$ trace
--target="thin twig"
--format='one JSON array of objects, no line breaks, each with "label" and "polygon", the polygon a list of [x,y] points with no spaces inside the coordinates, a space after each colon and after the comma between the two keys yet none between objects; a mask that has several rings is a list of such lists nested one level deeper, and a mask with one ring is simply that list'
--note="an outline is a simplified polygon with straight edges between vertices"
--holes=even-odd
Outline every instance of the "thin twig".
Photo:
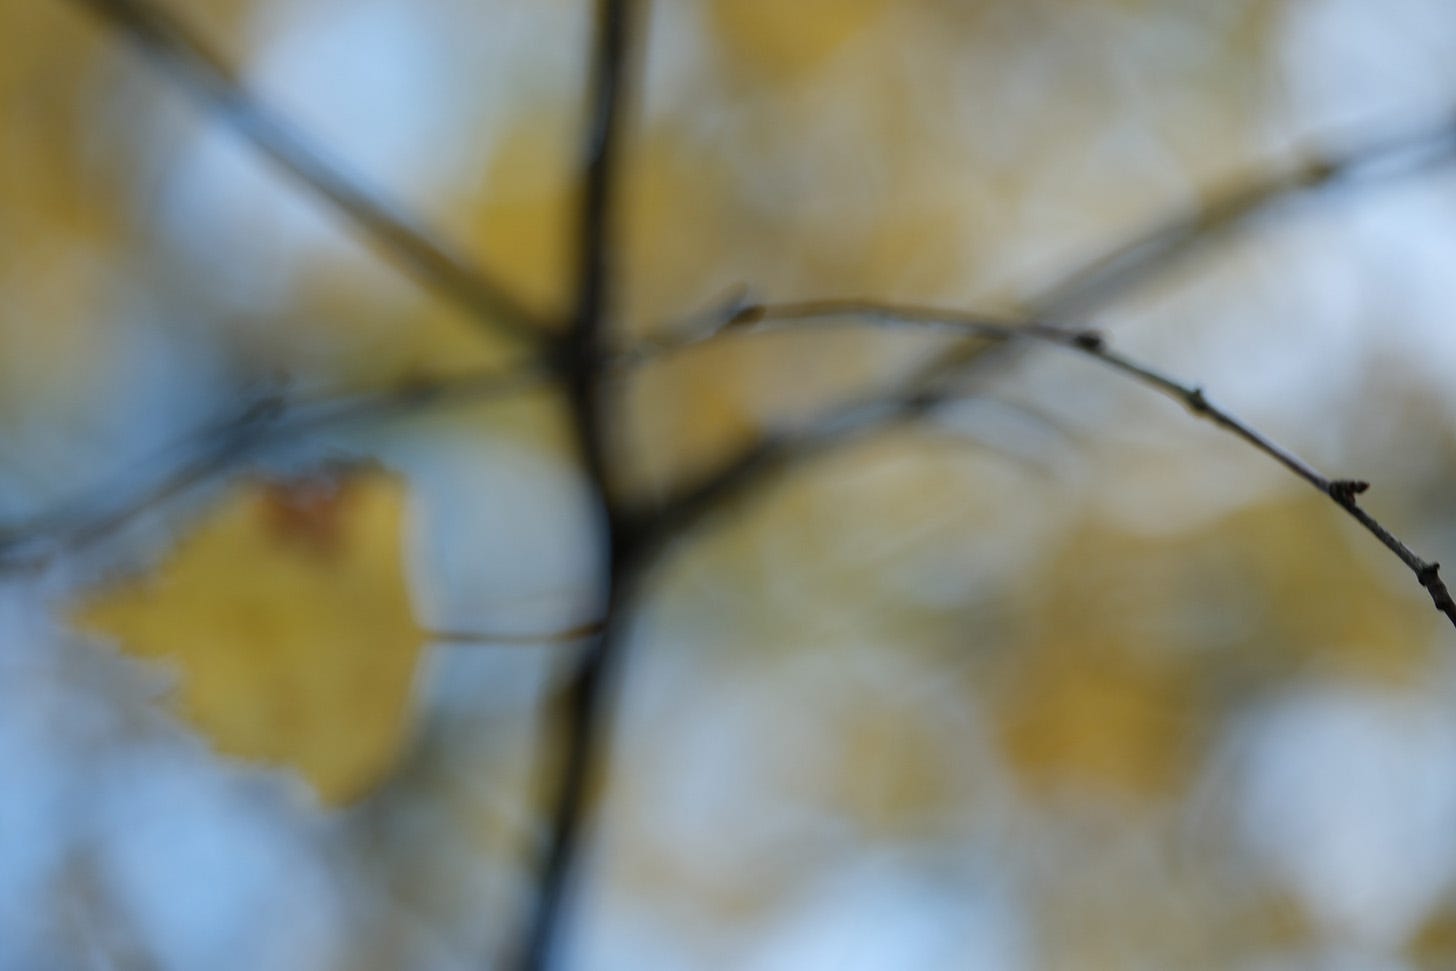
[{"label": "thin twig", "polygon": [[[0,524],[0,573],[42,570],[58,556],[76,553],[111,537],[136,518],[271,451],[337,427],[395,420],[430,408],[490,400],[540,387],[559,379],[556,359],[543,354],[507,370],[499,369],[412,381],[370,391],[296,399],[277,392],[251,397],[231,417],[206,423],[130,466],[158,472],[138,486],[127,486],[121,474],[20,523]],[[628,373],[651,362],[709,341],[750,303],[736,290],[732,301],[709,309],[693,322],[662,337],[645,340],[603,358],[603,368],[609,373]]]},{"label": "thin twig", "polygon": [[[1342,186],[1374,186],[1385,180],[1414,175],[1456,159],[1456,111],[1437,121],[1395,136],[1375,139],[1287,168],[1272,167],[1232,180],[1208,194],[1208,201],[1190,213],[1178,213],[1083,264],[1026,301],[1025,320],[1081,319],[1218,239],[1252,225],[1294,197]],[[658,536],[670,535],[761,480],[862,434],[929,411],[955,397],[973,376],[1004,370],[1029,342],[1003,340],[986,345],[984,332],[935,354],[898,388],[861,397],[835,409],[806,431],[760,439],[727,460],[714,472],[667,504]],[[663,353],[703,345],[741,318],[745,306],[730,303],[714,328],[711,318],[668,330],[656,342]]]},{"label": "thin twig", "polygon": [[112,482],[24,523],[0,528],[0,573],[42,570],[59,556],[76,553],[112,536],[139,516],[273,451],[326,431],[360,423],[375,423],[403,417],[421,410],[457,402],[492,400],[537,388],[550,381],[553,374],[541,364],[530,362],[512,368],[430,380],[417,380],[385,390],[342,396],[292,400],[280,395],[268,395],[245,404],[235,416],[208,424],[150,459],[135,464],[144,470],[160,466],[163,471],[138,486],[121,491]]},{"label": "thin twig", "polygon": [[508,289],[353,174],[342,163],[325,153],[284,117],[249,91],[230,63],[178,17],[151,0],[73,0],[120,30],[154,61],[263,154],[327,202],[386,253],[415,274],[420,281],[460,304],[485,326],[510,335],[538,341],[546,337],[549,325],[514,297]]},{"label": "thin twig", "polygon": [[[1194,415],[1214,423],[1277,462],[1335,502],[1401,560],[1428,593],[1437,609],[1456,626],[1456,603],[1439,575],[1439,564],[1424,560],[1359,505],[1356,497],[1370,487],[1366,481],[1328,478],[1299,456],[1211,400],[1202,389],[1111,349],[1101,332],[1085,329],[1074,330],[1036,322],[1023,323],[953,310],[855,300],[824,300],[747,307],[730,323],[729,330],[809,323],[832,326],[854,323],[892,327],[950,331],[997,343],[1026,342],[1049,344],[1076,351],[1181,403]],[[937,392],[926,395],[906,395],[861,401],[837,413],[834,425],[820,426],[806,434],[761,442],[728,467],[731,474],[720,472],[665,504],[658,523],[670,538],[702,516],[807,450],[817,451],[893,420],[912,418],[941,403],[945,396]]]},{"label": "thin twig", "polygon": [[605,626],[602,621],[596,620],[557,630],[539,631],[527,631],[451,630],[431,628],[421,631],[432,641],[446,644],[475,646],[522,645],[535,646],[568,644],[600,636]]},{"label": "thin twig", "polygon": [[564,370],[578,445],[590,484],[602,508],[605,541],[603,629],[568,676],[547,727],[561,745],[558,767],[549,783],[550,829],[518,962],[525,971],[547,971],[560,948],[566,912],[580,863],[589,807],[589,792],[607,756],[614,691],[624,660],[626,615],[637,562],[635,529],[617,515],[609,465],[610,431],[603,393],[610,368],[608,320],[615,275],[616,179],[628,82],[628,57],[633,4],[628,0],[597,0],[583,155],[583,199],[579,215],[576,311],[566,347]]}]

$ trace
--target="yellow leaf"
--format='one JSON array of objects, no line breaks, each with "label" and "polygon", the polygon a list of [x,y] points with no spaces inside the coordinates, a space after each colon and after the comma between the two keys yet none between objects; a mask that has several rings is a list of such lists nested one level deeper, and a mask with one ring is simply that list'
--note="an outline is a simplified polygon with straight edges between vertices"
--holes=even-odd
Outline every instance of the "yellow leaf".
[{"label": "yellow leaf", "polygon": [[327,802],[337,803],[359,796],[392,767],[407,731],[408,704],[422,640],[410,608],[400,555],[404,488],[391,477],[373,473],[279,483],[254,483],[238,488],[156,573],[109,588],[79,607],[76,618],[82,627],[116,638],[128,652],[174,665],[181,679],[175,701],[181,713],[224,754],[297,768]]}]

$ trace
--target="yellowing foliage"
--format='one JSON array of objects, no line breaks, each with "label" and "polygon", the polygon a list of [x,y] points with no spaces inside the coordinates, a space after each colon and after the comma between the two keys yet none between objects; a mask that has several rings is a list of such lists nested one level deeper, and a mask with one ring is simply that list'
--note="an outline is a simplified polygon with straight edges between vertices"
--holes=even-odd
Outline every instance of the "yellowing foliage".
[{"label": "yellowing foliage", "polygon": [[782,81],[813,72],[856,36],[869,27],[890,5],[887,0],[715,0],[710,7],[716,37],[736,64],[754,68],[770,81]]},{"label": "yellowing foliage", "polygon": [[736,187],[729,168],[679,126],[661,126],[635,136],[624,152],[621,224],[622,244],[619,256],[622,326],[628,332],[649,331],[672,319],[697,309],[721,268],[743,214],[734,210]]},{"label": "yellowing foliage", "polygon": [[1195,771],[1209,721],[1229,699],[1226,685],[1315,674],[1359,681],[1409,684],[1429,672],[1431,617],[1374,545],[1316,493],[1295,495],[1245,507],[1186,534],[1139,536],[1093,521],[1071,535],[1045,575],[1045,594],[1030,601],[1029,635],[1004,660],[1006,685],[997,698],[1001,744],[1021,778],[1035,793],[1088,789],[1142,798],[1177,797]]},{"label": "yellowing foliage", "polygon": [[534,306],[560,314],[566,310],[571,252],[570,246],[575,199],[577,145],[562,112],[529,113],[504,134],[488,168],[482,187],[484,198],[477,211],[477,240],[484,263]]},{"label": "yellowing foliage", "polygon": [[401,557],[402,485],[382,474],[337,480],[314,479],[290,483],[256,483],[237,489],[158,571],[108,589],[81,606],[75,615],[81,627],[115,637],[127,652],[168,662],[180,674],[176,706],[223,754],[296,767],[327,801],[336,804],[358,796],[392,766],[406,731],[407,708],[422,643],[407,597]]},{"label": "yellowing foliage", "polygon": [[1024,779],[1033,789],[1054,790],[1061,786],[1086,787],[1128,795],[1172,795],[1189,771],[1189,745],[1191,682],[1176,667],[1083,641],[1038,654],[1002,701],[1000,720],[1002,743]]}]

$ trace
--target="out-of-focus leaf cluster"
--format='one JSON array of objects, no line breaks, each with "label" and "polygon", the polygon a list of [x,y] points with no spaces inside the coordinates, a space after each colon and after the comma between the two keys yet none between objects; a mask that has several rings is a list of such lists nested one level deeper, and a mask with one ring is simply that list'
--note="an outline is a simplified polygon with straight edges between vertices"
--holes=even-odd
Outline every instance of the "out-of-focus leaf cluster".
[{"label": "out-of-focus leaf cluster", "polygon": [[[960,968],[1314,967],[1356,956],[1396,967],[1444,967],[1452,954],[1456,766],[1449,641],[1407,575],[1308,487],[1139,389],[1048,350],[984,376],[964,402],[771,479],[668,547],[644,594],[576,960],[579,967]],[[152,510],[109,542],[4,582],[0,663],[0,903],[1,969],[75,966],[85,951],[167,968],[463,968],[509,948],[540,830],[533,752],[554,665],[573,645],[426,644],[426,631],[552,631],[593,617],[598,541],[557,399],[545,391],[328,429]],[[1156,216],[1196,206],[1220,177],[1317,152],[1330,122],[1386,131],[1437,101],[1452,16],[1440,0],[1197,3],[1192,0],[658,1],[650,9],[623,177],[617,327],[625,342],[701,313],[741,284],[762,300],[855,295],[1008,311]],[[64,0],[0,0],[0,515],[13,524],[137,476],[165,445],[267,386],[310,397],[509,365],[515,351],[353,239],[335,214],[259,159],[124,42]],[[1451,180],[1441,174],[1311,206],[1202,253],[1087,323],[1191,379],[1327,469],[1374,479],[1371,508],[1432,553],[1454,544],[1449,341]],[[205,1],[172,6],[237,62],[250,87],[551,317],[567,308],[586,10],[579,2]],[[921,334],[840,332],[738,336],[624,372],[614,386],[614,459],[633,498],[659,498],[763,433],[802,427],[835,402],[894,381],[942,345]],[[333,493],[319,476],[342,460],[373,462]],[[1369,67],[1355,117],[1342,79]]]}]

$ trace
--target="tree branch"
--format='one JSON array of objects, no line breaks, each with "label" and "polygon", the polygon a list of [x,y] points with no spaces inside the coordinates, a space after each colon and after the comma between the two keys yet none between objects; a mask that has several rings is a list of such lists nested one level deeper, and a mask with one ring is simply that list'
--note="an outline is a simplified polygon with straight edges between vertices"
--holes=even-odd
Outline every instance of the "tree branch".
[{"label": "tree branch", "polygon": [[139,516],[267,453],[325,431],[358,423],[387,421],[425,409],[466,401],[486,401],[530,390],[549,382],[553,374],[541,363],[529,362],[514,368],[405,384],[389,389],[339,397],[293,400],[273,393],[250,400],[233,416],[207,425],[137,466],[144,469],[160,467],[162,471],[139,486],[123,490],[112,482],[24,523],[0,528],[0,573],[41,571],[58,556],[74,553],[110,537]]},{"label": "tree branch", "polygon": [[559,949],[569,900],[580,864],[591,788],[607,756],[614,691],[624,660],[626,614],[638,561],[636,528],[620,517],[614,501],[609,458],[610,431],[602,392],[611,367],[607,329],[614,272],[617,167],[626,97],[629,41],[633,4],[628,0],[597,0],[584,147],[584,192],[579,218],[576,312],[565,349],[564,371],[580,455],[603,514],[606,552],[603,580],[605,608],[603,628],[568,677],[547,726],[560,741],[561,757],[548,791],[550,814],[548,839],[518,962],[525,971],[547,971]]},{"label": "tree branch", "polygon": [[[1022,342],[1047,344],[1073,350],[1181,403],[1193,414],[1222,428],[1277,462],[1335,502],[1401,560],[1431,597],[1434,606],[1456,626],[1456,603],[1439,575],[1439,564],[1424,560],[1359,505],[1356,497],[1370,488],[1365,481],[1331,478],[1242,419],[1212,402],[1203,390],[1111,349],[1103,335],[1095,330],[1071,330],[1036,322],[1022,322],[951,310],[854,300],[826,300],[744,307],[721,333],[807,323],[838,327],[849,323],[952,332],[1000,343]],[[660,539],[674,537],[704,515],[803,454],[813,454],[843,440],[892,421],[915,418],[945,401],[944,391],[912,392],[900,395],[861,401],[836,413],[834,422],[799,435],[761,441],[702,483],[667,502],[658,515]]]},{"label": "tree branch", "polygon": [[541,341],[548,333],[548,324],[516,299],[504,285],[492,279],[454,249],[331,158],[277,112],[250,93],[233,67],[179,18],[149,0],[73,0],[125,34],[144,53],[253,146],[339,212],[382,251],[392,256],[419,280],[469,311],[482,325],[515,337]]},{"label": "tree branch", "polygon": [[[1173,214],[1128,241],[1117,244],[1028,299],[1025,320],[1042,321],[1083,318],[1219,239],[1249,226],[1296,197],[1339,187],[1369,187],[1394,178],[1411,176],[1456,159],[1456,111],[1436,121],[1396,135],[1375,139],[1324,155],[1313,155],[1297,166],[1260,170],[1231,180],[1192,211]],[[990,338],[997,343],[959,342],[935,356],[895,390],[865,396],[833,410],[808,431],[758,440],[724,462],[719,469],[666,504],[656,534],[659,542],[762,480],[860,435],[930,411],[959,394],[956,389],[976,375],[1008,367],[1013,356],[1036,342]],[[742,294],[734,294],[717,315],[700,316],[626,355],[633,362],[708,343],[734,324],[751,305]]]},{"label": "tree branch", "polygon": [[1145,283],[1207,245],[1253,223],[1301,197],[1364,185],[1373,185],[1421,174],[1436,166],[1451,163],[1456,155],[1456,116],[1434,123],[1353,144],[1325,154],[1314,153],[1290,167],[1266,166],[1229,180],[1206,194],[1205,201],[1185,212],[1171,214],[1132,238],[1089,260],[1029,301],[1031,315],[1043,319],[1086,319],[1089,313]]}]

